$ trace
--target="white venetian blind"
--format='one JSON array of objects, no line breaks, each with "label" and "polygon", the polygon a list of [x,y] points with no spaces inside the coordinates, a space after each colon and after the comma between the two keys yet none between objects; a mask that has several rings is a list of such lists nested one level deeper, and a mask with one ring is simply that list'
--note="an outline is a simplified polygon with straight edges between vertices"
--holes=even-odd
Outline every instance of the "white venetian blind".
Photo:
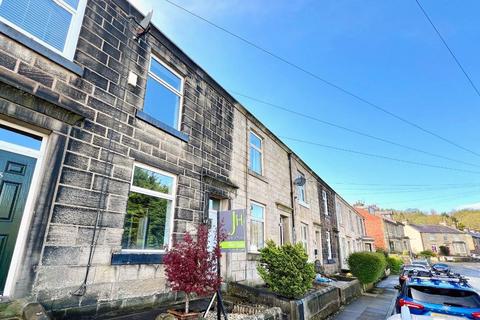
[{"label": "white venetian blind", "polygon": [[63,6],[52,0],[2,0],[0,3],[0,17],[1,17],[25,32],[33,36],[58,50],[63,52],[73,15],[78,6],[79,0],[70,0],[58,1],[63,3]]}]

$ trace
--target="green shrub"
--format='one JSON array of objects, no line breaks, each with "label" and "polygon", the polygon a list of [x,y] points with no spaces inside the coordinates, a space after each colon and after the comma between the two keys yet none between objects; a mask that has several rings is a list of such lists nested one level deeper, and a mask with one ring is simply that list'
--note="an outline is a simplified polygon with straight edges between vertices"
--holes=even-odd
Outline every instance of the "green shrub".
[{"label": "green shrub", "polygon": [[400,269],[403,263],[403,262],[400,258],[392,256],[388,256],[386,260],[387,262],[387,266],[393,274],[398,274],[400,273]]},{"label": "green shrub", "polygon": [[303,296],[312,286],[313,281],[315,277],[314,267],[313,263],[308,263],[308,256],[301,244],[292,245],[286,244],[282,246],[278,246],[272,241],[268,241],[265,248],[260,250],[260,260],[257,267],[258,273],[272,291],[282,296],[290,298],[295,298]]},{"label": "green shrub", "polygon": [[348,259],[349,268],[353,275],[357,277],[361,283],[365,284],[372,283],[381,278],[384,273],[385,269],[387,265],[386,259],[383,253],[363,252],[357,252],[351,254]]},{"label": "green shrub", "polygon": [[430,257],[435,257],[436,255],[433,251],[429,250],[424,250],[419,253],[420,256],[427,257],[427,258]]},{"label": "green shrub", "polygon": [[388,256],[388,252],[384,249],[382,248],[378,248],[377,247],[376,252],[379,253],[383,254],[386,259]]}]

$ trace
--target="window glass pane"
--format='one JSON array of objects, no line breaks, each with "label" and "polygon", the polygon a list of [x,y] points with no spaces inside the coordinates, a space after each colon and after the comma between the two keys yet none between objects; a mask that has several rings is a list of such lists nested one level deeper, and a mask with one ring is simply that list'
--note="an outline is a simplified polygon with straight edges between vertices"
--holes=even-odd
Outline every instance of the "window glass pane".
[{"label": "window glass pane", "polygon": [[122,240],[122,247],[125,249],[163,249],[168,246],[169,234],[169,226],[171,207],[171,201],[162,198],[154,197],[139,193],[130,192],[127,206],[127,213],[125,218],[123,239]]},{"label": "window glass pane", "polygon": [[261,153],[256,149],[252,147],[250,147],[250,169],[255,172],[259,174],[262,174],[262,166]]},{"label": "window glass pane", "polygon": [[250,135],[250,143],[260,149],[261,149],[262,140],[256,136],[256,135],[251,132]]},{"label": "window glass pane", "polygon": [[151,61],[150,72],[154,73],[155,75],[179,91],[181,90],[181,78],[178,77],[169,70],[155,59],[152,58]]},{"label": "window glass pane", "polygon": [[251,234],[250,245],[250,249],[255,251],[264,247],[263,222],[256,221],[252,220],[254,221],[251,221]]},{"label": "window glass pane", "polygon": [[65,0],[63,1],[72,7],[72,8],[77,9],[78,7],[79,0]]},{"label": "window glass pane", "polygon": [[180,103],[180,96],[179,96],[151,77],[148,77],[143,111],[164,123],[174,128],[178,128],[178,119]]},{"label": "window glass pane", "polygon": [[173,178],[144,168],[139,167],[135,167],[133,181],[133,185],[139,187],[167,194],[173,194]]},{"label": "window glass pane", "polygon": [[213,198],[209,199],[209,210],[213,210],[218,211],[220,210],[220,200],[216,199],[211,199]]},{"label": "window glass pane", "polygon": [[36,150],[40,150],[41,144],[41,138],[28,135],[12,129],[6,127],[0,126],[0,141],[8,142],[9,143]]},{"label": "window glass pane", "polygon": [[251,214],[254,219],[263,220],[264,216],[264,208],[258,205],[252,204],[251,209]]},{"label": "window glass pane", "polygon": [[[65,43],[71,22],[72,16],[68,11],[61,7],[52,0],[2,0],[0,6],[0,15],[25,31],[44,41],[53,47],[61,51],[64,50]],[[77,2],[72,0],[71,2]]]}]

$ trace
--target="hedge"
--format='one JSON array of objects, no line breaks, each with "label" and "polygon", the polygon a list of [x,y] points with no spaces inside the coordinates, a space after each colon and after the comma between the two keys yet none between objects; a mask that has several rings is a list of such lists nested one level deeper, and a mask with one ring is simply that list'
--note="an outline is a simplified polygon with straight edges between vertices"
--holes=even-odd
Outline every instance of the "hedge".
[{"label": "hedge", "polygon": [[359,279],[359,281],[363,284],[373,283],[382,277],[386,268],[387,264],[386,259],[383,253],[365,252],[357,252],[351,254],[348,259],[349,268],[352,274]]},{"label": "hedge", "polygon": [[387,266],[393,274],[399,274],[400,272],[401,267],[403,263],[403,262],[400,258],[392,256],[388,256],[386,260],[387,260]]},{"label": "hedge", "polygon": [[286,244],[282,246],[278,246],[272,241],[268,241],[266,247],[260,250],[260,259],[257,268],[258,273],[272,291],[282,296],[289,298],[295,298],[303,296],[312,286],[315,276],[314,265],[308,262],[308,256],[301,244],[292,245]]}]

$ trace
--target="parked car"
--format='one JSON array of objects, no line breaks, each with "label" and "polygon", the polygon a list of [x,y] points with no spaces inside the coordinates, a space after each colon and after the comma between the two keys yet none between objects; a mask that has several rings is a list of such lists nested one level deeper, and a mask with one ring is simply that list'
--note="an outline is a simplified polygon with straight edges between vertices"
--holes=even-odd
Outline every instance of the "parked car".
[{"label": "parked car", "polygon": [[447,316],[443,315],[437,316],[412,315],[408,307],[409,306],[402,306],[400,314],[395,314],[386,319],[389,320],[449,320],[462,319],[466,319],[463,317]]},{"label": "parked car", "polygon": [[410,271],[417,270],[419,270],[428,271],[428,270],[425,266],[421,265],[404,265],[400,273],[399,278],[399,285],[401,286],[406,279],[408,278]]},{"label": "parked car", "polygon": [[398,313],[403,306],[407,306],[412,314],[417,315],[437,316],[448,315],[459,317],[464,317],[470,319],[480,319],[480,295],[470,286],[465,278],[458,276],[454,278],[444,277],[431,277],[411,276],[403,283],[396,301],[396,309]]},{"label": "parked car", "polygon": [[427,259],[416,259],[411,262],[412,265],[422,265],[429,269],[430,267],[430,265]]},{"label": "parked car", "polygon": [[431,267],[433,271],[442,273],[446,273],[450,272],[450,268],[447,264],[441,263],[437,263],[433,264],[432,267]]}]

